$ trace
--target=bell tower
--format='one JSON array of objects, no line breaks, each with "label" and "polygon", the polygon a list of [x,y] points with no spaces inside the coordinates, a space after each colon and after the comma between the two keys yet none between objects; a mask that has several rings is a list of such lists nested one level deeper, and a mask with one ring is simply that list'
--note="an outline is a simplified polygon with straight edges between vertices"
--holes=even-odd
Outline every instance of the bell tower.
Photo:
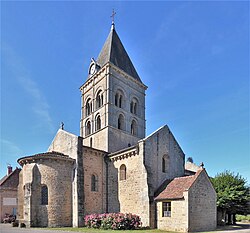
[{"label": "bell tower", "polygon": [[80,136],[83,136],[83,145],[110,152],[114,152],[126,148],[135,144],[141,139],[145,137],[145,91],[147,88],[142,82],[116,32],[114,22],[112,22],[111,30],[97,59],[92,58],[89,67],[87,81],[80,87],[82,104],[81,109]]}]

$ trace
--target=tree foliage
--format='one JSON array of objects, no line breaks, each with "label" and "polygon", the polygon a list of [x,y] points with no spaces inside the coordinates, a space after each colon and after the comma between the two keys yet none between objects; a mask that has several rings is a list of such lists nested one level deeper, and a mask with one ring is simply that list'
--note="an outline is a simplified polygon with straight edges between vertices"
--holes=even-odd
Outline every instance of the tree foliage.
[{"label": "tree foliage", "polygon": [[227,210],[225,211],[232,214],[245,214],[249,213],[250,194],[249,191],[250,190],[245,179],[241,176],[239,174],[235,174],[229,171],[226,171],[219,174],[218,174],[213,178],[211,178],[211,181],[214,187],[217,194],[217,207],[223,210]]},{"label": "tree foliage", "polygon": [[194,162],[192,157],[188,157],[186,161],[192,163]]}]

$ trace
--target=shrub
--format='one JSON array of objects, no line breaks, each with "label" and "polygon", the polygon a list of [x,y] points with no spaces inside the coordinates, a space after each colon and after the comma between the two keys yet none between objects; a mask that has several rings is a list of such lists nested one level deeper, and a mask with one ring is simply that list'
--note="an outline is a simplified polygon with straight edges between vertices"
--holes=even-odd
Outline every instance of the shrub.
[{"label": "shrub", "polygon": [[250,215],[236,215],[236,220],[239,221],[250,221]]},{"label": "shrub", "polygon": [[17,221],[15,221],[11,223],[12,227],[18,227],[18,225],[19,225]]},{"label": "shrub", "polygon": [[100,228],[104,229],[121,230],[129,230],[139,228],[141,225],[141,221],[139,216],[129,213],[124,214],[122,213],[109,213],[105,214],[94,214],[85,216],[85,225],[90,228]]},{"label": "shrub", "polygon": [[20,223],[20,228],[26,228],[26,227],[25,223]]}]

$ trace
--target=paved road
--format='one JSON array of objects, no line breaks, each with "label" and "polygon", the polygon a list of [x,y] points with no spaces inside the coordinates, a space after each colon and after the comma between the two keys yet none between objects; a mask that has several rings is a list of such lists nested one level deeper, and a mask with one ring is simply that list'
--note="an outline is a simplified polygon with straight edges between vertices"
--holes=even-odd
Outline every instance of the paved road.
[{"label": "paved road", "polygon": [[212,232],[215,233],[215,232],[218,233],[238,233],[236,232],[243,233],[250,233],[250,224],[242,223],[238,223],[237,225],[231,226],[227,226],[218,228],[218,230]]},{"label": "paved road", "polygon": [[[72,231],[62,231],[50,230],[31,228],[27,228],[11,227],[11,225],[9,224],[0,224],[0,233],[72,233]],[[239,225],[232,227],[226,227],[222,229],[220,229],[216,231],[210,232],[213,233],[250,233],[250,224],[241,224],[243,225]],[[138,233],[143,233],[142,231],[138,231]],[[119,233],[119,231],[116,232]]]},{"label": "paved road", "polygon": [[74,233],[71,231],[62,231],[48,230],[42,229],[30,228],[26,228],[12,227],[11,224],[0,224],[0,233]]}]

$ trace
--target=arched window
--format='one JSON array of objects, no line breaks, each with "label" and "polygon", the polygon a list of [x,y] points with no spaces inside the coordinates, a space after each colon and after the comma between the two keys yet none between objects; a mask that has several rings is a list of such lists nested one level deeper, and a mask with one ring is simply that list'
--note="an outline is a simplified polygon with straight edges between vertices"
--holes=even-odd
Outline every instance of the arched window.
[{"label": "arched window", "polygon": [[99,114],[96,118],[96,131],[101,129],[101,118]]},{"label": "arched window", "polygon": [[100,91],[102,90],[98,91],[96,98],[96,109],[100,108],[103,104],[103,94],[101,92],[103,91]]},{"label": "arched window", "polygon": [[135,101],[134,106],[134,108],[133,113],[136,114],[137,114],[137,103]]},{"label": "arched window", "polygon": [[121,94],[119,97],[119,107],[122,108],[122,106],[123,96]]},{"label": "arched window", "polygon": [[119,95],[120,94],[116,93],[115,98],[115,106],[118,106],[118,103]]},{"label": "arched window", "polygon": [[138,111],[137,107],[138,109],[138,102],[134,97],[133,99],[130,103],[130,112],[136,115],[137,115]]},{"label": "arched window", "polygon": [[91,136],[90,141],[90,147],[94,146],[93,145],[93,138]]},{"label": "arched window", "polygon": [[124,102],[123,96],[124,96],[122,91],[120,90],[118,90],[115,95],[115,106],[120,107],[118,108],[122,108],[124,105],[123,101]]},{"label": "arched window", "polygon": [[126,180],[127,176],[126,178],[126,167],[123,163],[120,167],[120,180]]},{"label": "arched window", "polygon": [[124,130],[125,128],[124,117],[121,113],[118,118],[118,129]]},{"label": "arched window", "polygon": [[91,134],[91,122],[89,121],[87,121],[86,126],[86,136],[90,134]]},{"label": "arched window", "polygon": [[88,99],[86,103],[86,116],[90,115],[92,111],[92,108],[91,99]]},{"label": "arched window", "polygon": [[165,174],[166,170],[166,162],[164,156],[162,159],[162,172],[164,172]]},{"label": "arched window", "polygon": [[91,177],[91,191],[98,191],[98,181],[97,176],[93,175]]},{"label": "arched window", "polygon": [[133,101],[131,101],[130,106],[130,112],[133,113]]},{"label": "arched window", "polygon": [[132,120],[131,127],[131,134],[133,135],[137,135],[137,124],[135,120]]},{"label": "arched window", "polygon": [[42,185],[41,188],[41,205],[48,205],[48,189],[46,185]]},{"label": "arched window", "polygon": [[168,171],[169,167],[169,156],[168,155],[164,155],[162,158],[162,172],[165,173]]}]

